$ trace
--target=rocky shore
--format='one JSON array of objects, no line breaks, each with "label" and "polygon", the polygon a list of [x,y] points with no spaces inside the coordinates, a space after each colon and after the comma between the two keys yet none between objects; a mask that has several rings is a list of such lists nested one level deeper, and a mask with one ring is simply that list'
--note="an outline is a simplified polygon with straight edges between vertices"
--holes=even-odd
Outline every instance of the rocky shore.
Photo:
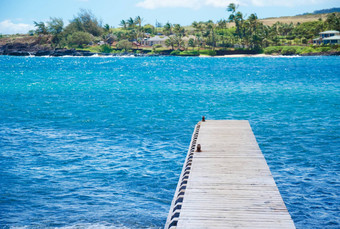
[{"label": "rocky shore", "polygon": [[[17,43],[7,44],[0,46],[0,55],[23,56],[50,56],[54,57],[69,56],[85,56],[83,57],[92,56],[161,56],[171,55],[170,54],[171,49],[167,52],[162,52],[159,54],[137,53],[127,53],[129,52],[121,53],[95,53],[88,51],[72,49],[59,48],[55,49],[51,49],[50,47],[42,45]],[[229,57],[246,56],[259,56],[258,52],[252,51],[253,50],[241,51],[240,50],[230,51],[218,50],[216,57],[217,56],[222,57],[231,56]],[[333,51],[331,52],[322,52],[301,54],[300,56],[339,56],[340,52]]]},{"label": "rocky shore", "polygon": [[300,54],[300,56],[338,56],[340,55],[340,51],[331,51],[327,52],[320,52],[310,53]]},{"label": "rocky shore", "polygon": [[146,54],[124,53],[95,53],[88,51],[72,49],[62,49],[56,48],[58,49],[52,49],[48,47],[40,45],[33,45],[17,43],[13,43],[15,44],[8,44],[1,46],[0,47],[0,55],[23,56],[50,56],[54,57],[69,56],[92,56],[96,55],[103,56],[142,56],[146,55],[150,56],[150,54]]}]

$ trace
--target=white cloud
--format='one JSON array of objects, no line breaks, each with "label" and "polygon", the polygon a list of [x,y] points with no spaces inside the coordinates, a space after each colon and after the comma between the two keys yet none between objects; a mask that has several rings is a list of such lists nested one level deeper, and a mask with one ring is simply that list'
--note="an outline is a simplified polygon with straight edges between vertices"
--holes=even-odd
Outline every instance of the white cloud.
[{"label": "white cloud", "polygon": [[[291,7],[299,5],[299,6],[313,4],[317,4],[319,0],[298,0],[300,1],[292,0],[140,0],[137,4],[137,6],[147,9],[166,8],[172,8],[179,7],[184,8],[199,9],[208,6],[220,8],[226,8],[230,3],[234,3],[237,5],[243,5],[247,6],[251,5],[256,6],[280,6]],[[329,1],[325,0],[323,1]]]},{"label": "white cloud", "polygon": [[0,22],[0,34],[10,34],[23,33],[27,33],[29,30],[34,29],[34,26],[29,24],[19,23],[16,24],[14,23],[10,20],[5,20]]},{"label": "white cloud", "polygon": [[205,0],[204,2],[203,0],[203,5],[216,7],[219,8],[226,8],[230,3],[241,4],[240,1],[236,0],[238,1],[232,0]]},{"label": "white cloud", "polygon": [[138,7],[146,8],[146,9],[167,8],[173,8],[177,7],[186,8],[198,9],[203,7],[205,6],[222,7],[226,7],[231,3],[239,3],[239,1],[231,0],[143,0],[138,3],[137,4]]},{"label": "white cloud", "polygon": [[137,6],[140,7],[148,9],[165,8],[171,8],[178,7],[187,8],[191,8],[195,9],[200,8],[200,4],[201,0],[157,0],[144,0],[141,2],[137,3]]},{"label": "white cloud", "polygon": [[[292,0],[250,0],[249,3],[250,5],[259,6],[280,6],[291,7],[304,5],[308,5],[313,4],[320,3],[320,1],[314,0],[298,0],[300,1]],[[328,0],[324,0],[325,3]]]}]

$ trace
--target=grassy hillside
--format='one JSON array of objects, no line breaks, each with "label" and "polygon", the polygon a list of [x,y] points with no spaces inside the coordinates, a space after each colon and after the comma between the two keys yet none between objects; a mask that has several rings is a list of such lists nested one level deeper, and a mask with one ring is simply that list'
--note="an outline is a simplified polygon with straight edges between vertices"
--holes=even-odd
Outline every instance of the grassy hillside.
[{"label": "grassy hillside", "polygon": [[297,24],[299,21],[300,23],[318,20],[320,17],[323,21],[324,20],[326,19],[328,14],[311,14],[309,15],[303,15],[293,16],[277,17],[261,19],[260,21],[264,23],[263,24],[271,26],[277,22],[286,23],[288,24],[292,22],[292,23]]},{"label": "grassy hillside", "polygon": [[[320,17],[323,21],[326,20],[328,13],[324,13],[326,14],[314,14],[302,15],[292,16],[274,17],[262,19],[259,19],[259,22],[260,21],[265,25],[271,26],[277,22],[285,23],[290,24],[291,22],[295,24],[296,24],[299,22],[301,23],[306,22],[319,20]],[[184,26],[185,29],[189,31],[193,31],[195,29],[190,25],[186,26]],[[234,25],[234,23],[230,23],[229,22],[228,27],[233,27]]]}]

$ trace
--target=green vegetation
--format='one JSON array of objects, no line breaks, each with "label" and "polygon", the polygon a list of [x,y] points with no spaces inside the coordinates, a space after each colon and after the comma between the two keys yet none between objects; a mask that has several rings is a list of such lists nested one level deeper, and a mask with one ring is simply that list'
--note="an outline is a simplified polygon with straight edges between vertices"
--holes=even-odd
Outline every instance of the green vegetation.
[{"label": "green vegetation", "polygon": [[199,50],[199,53],[203,55],[215,56],[216,55],[216,51],[214,50]]},{"label": "green vegetation", "polygon": [[170,55],[179,56],[199,56],[200,54],[200,52],[198,51],[192,50],[194,51],[188,51],[190,50],[186,51],[175,50],[171,52]]},{"label": "green vegetation", "polygon": [[[256,14],[251,14],[246,18],[235,4],[230,4],[227,9],[226,18],[215,22],[210,20],[205,22],[193,22],[191,26],[184,27],[179,24],[166,23],[162,26],[159,22],[154,26],[150,24],[143,25],[143,19],[139,16],[120,21],[120,28],[114,28],[107,24],[103,25],[89,10],[81,9],[65,28],[62,18],[51,18],[46,22],[34,22],[36,30],[29,32],[29,36],[35,37],[39,44],[49,46],[53,48],[79,48],[93,52],[114,53],[116,48],[123,52],[141,49],[153,53],[170,53],[176,55],[195,56],[199,54],[213,56],[224,51],[244,50],[259,53],[263,52],[267,54],[279,54],[288,55],[323,52],[338,50],[338,48],[310,47],[313,38],[318,37],[320,32],[326,30],[340,30],[340,13],[330,13],[326,18],[297,24],[276,22],[270,26],[264,24],[258,19]],[[151,47],[145,44],[146,38],[151,38],[158,35],[161,37],[168,36],[162,44],[157,43]],[[12,42],[7,36],[1,36],[1,40],[6,38]]]},{"label": "green vegetation", "polygon": [[321,47],[315,46],[271,46],[264,49],[264,53],[267,54],[287,55],[297,55],[311,53],[333,52],[339,52],[340,50],[340,46],[334,45],[332,46],[319,46]]},{"label": "green vegetation", "polygon": [[271,46],[264,49],[264,51],[265,54],[277,54],[281,53],[281,51],[283,47],[284,46]]},{"label": "green vegetation", "polygon": [[86,32],[94,36],[100,36],[103,34],[104,30],[101,24],[95,16],[89,10],[81,9],[77,16],[73,19],[71,20],[69,25],[65,28],[65,31],[66,35],[72,34],[72,33],[81,31],[82,32]]},{"label": "green vegetation", "polygon": [[281,53],[283,55],[293,55],[297,53],[297,50],[299,50],[299,47],[290,46],[286,46],[282,48]]},{"label": "green vegetation", "polygon": [[47,31],[53,36],[51,41],[52,47],[58,47],[61,43],[63,39],[63,33],[62,35],[64,25],[63,20],[60,18],[50,18],[50,21],[47,22],[48,26]]},{"label": "green vegetation", "polygon": [[104,53],[109,53],[113,52],[113,48],[109,45],[107,44],[103,44],[105,45],[98,46],[100,47],[99,52]]},{"label": "green vegetation", "polygon": [[101,52],[102,49],[101,46],[86,46],[88,47],[81,48],[77,48],[77,50],[89,51],[94,53],[98,53]]},{"label": "green vegetation", "polygon": [[181,51],[179,50],[175,50],[171,52],[170,55],[172,55],[176,56],[180,55]]},{"label": "green vegetation", "polygon": [[91,42],[92,40],[91,34],[87,32],[77,31],[67,36],[67,42],[71,47],[75,46],[79,48],[82,48],[84,44],[87,44]]},{"label": "green vegetation", "polygon": [[122,40],[117,43],[117,48],[123,50],[127,52],[128,51],[132,49],[132,43],[127,40]]}]

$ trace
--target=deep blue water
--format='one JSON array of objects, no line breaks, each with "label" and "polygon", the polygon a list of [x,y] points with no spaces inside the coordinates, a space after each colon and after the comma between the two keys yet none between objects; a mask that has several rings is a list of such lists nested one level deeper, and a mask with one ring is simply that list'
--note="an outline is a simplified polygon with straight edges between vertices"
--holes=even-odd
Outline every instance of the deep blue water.
[{"label": "deep blue water", "polygon": [[14,227],[37,228],[161,228],[165,222],[194,126],[204,114],[208,119],[245,119],[249,121],[293,220],[298,228],[340,228],[340,151],[340,110],[340,57],[252,58],[196,58],[174,57],[124,58],[31,58],[0,56],[0,228]]}]

